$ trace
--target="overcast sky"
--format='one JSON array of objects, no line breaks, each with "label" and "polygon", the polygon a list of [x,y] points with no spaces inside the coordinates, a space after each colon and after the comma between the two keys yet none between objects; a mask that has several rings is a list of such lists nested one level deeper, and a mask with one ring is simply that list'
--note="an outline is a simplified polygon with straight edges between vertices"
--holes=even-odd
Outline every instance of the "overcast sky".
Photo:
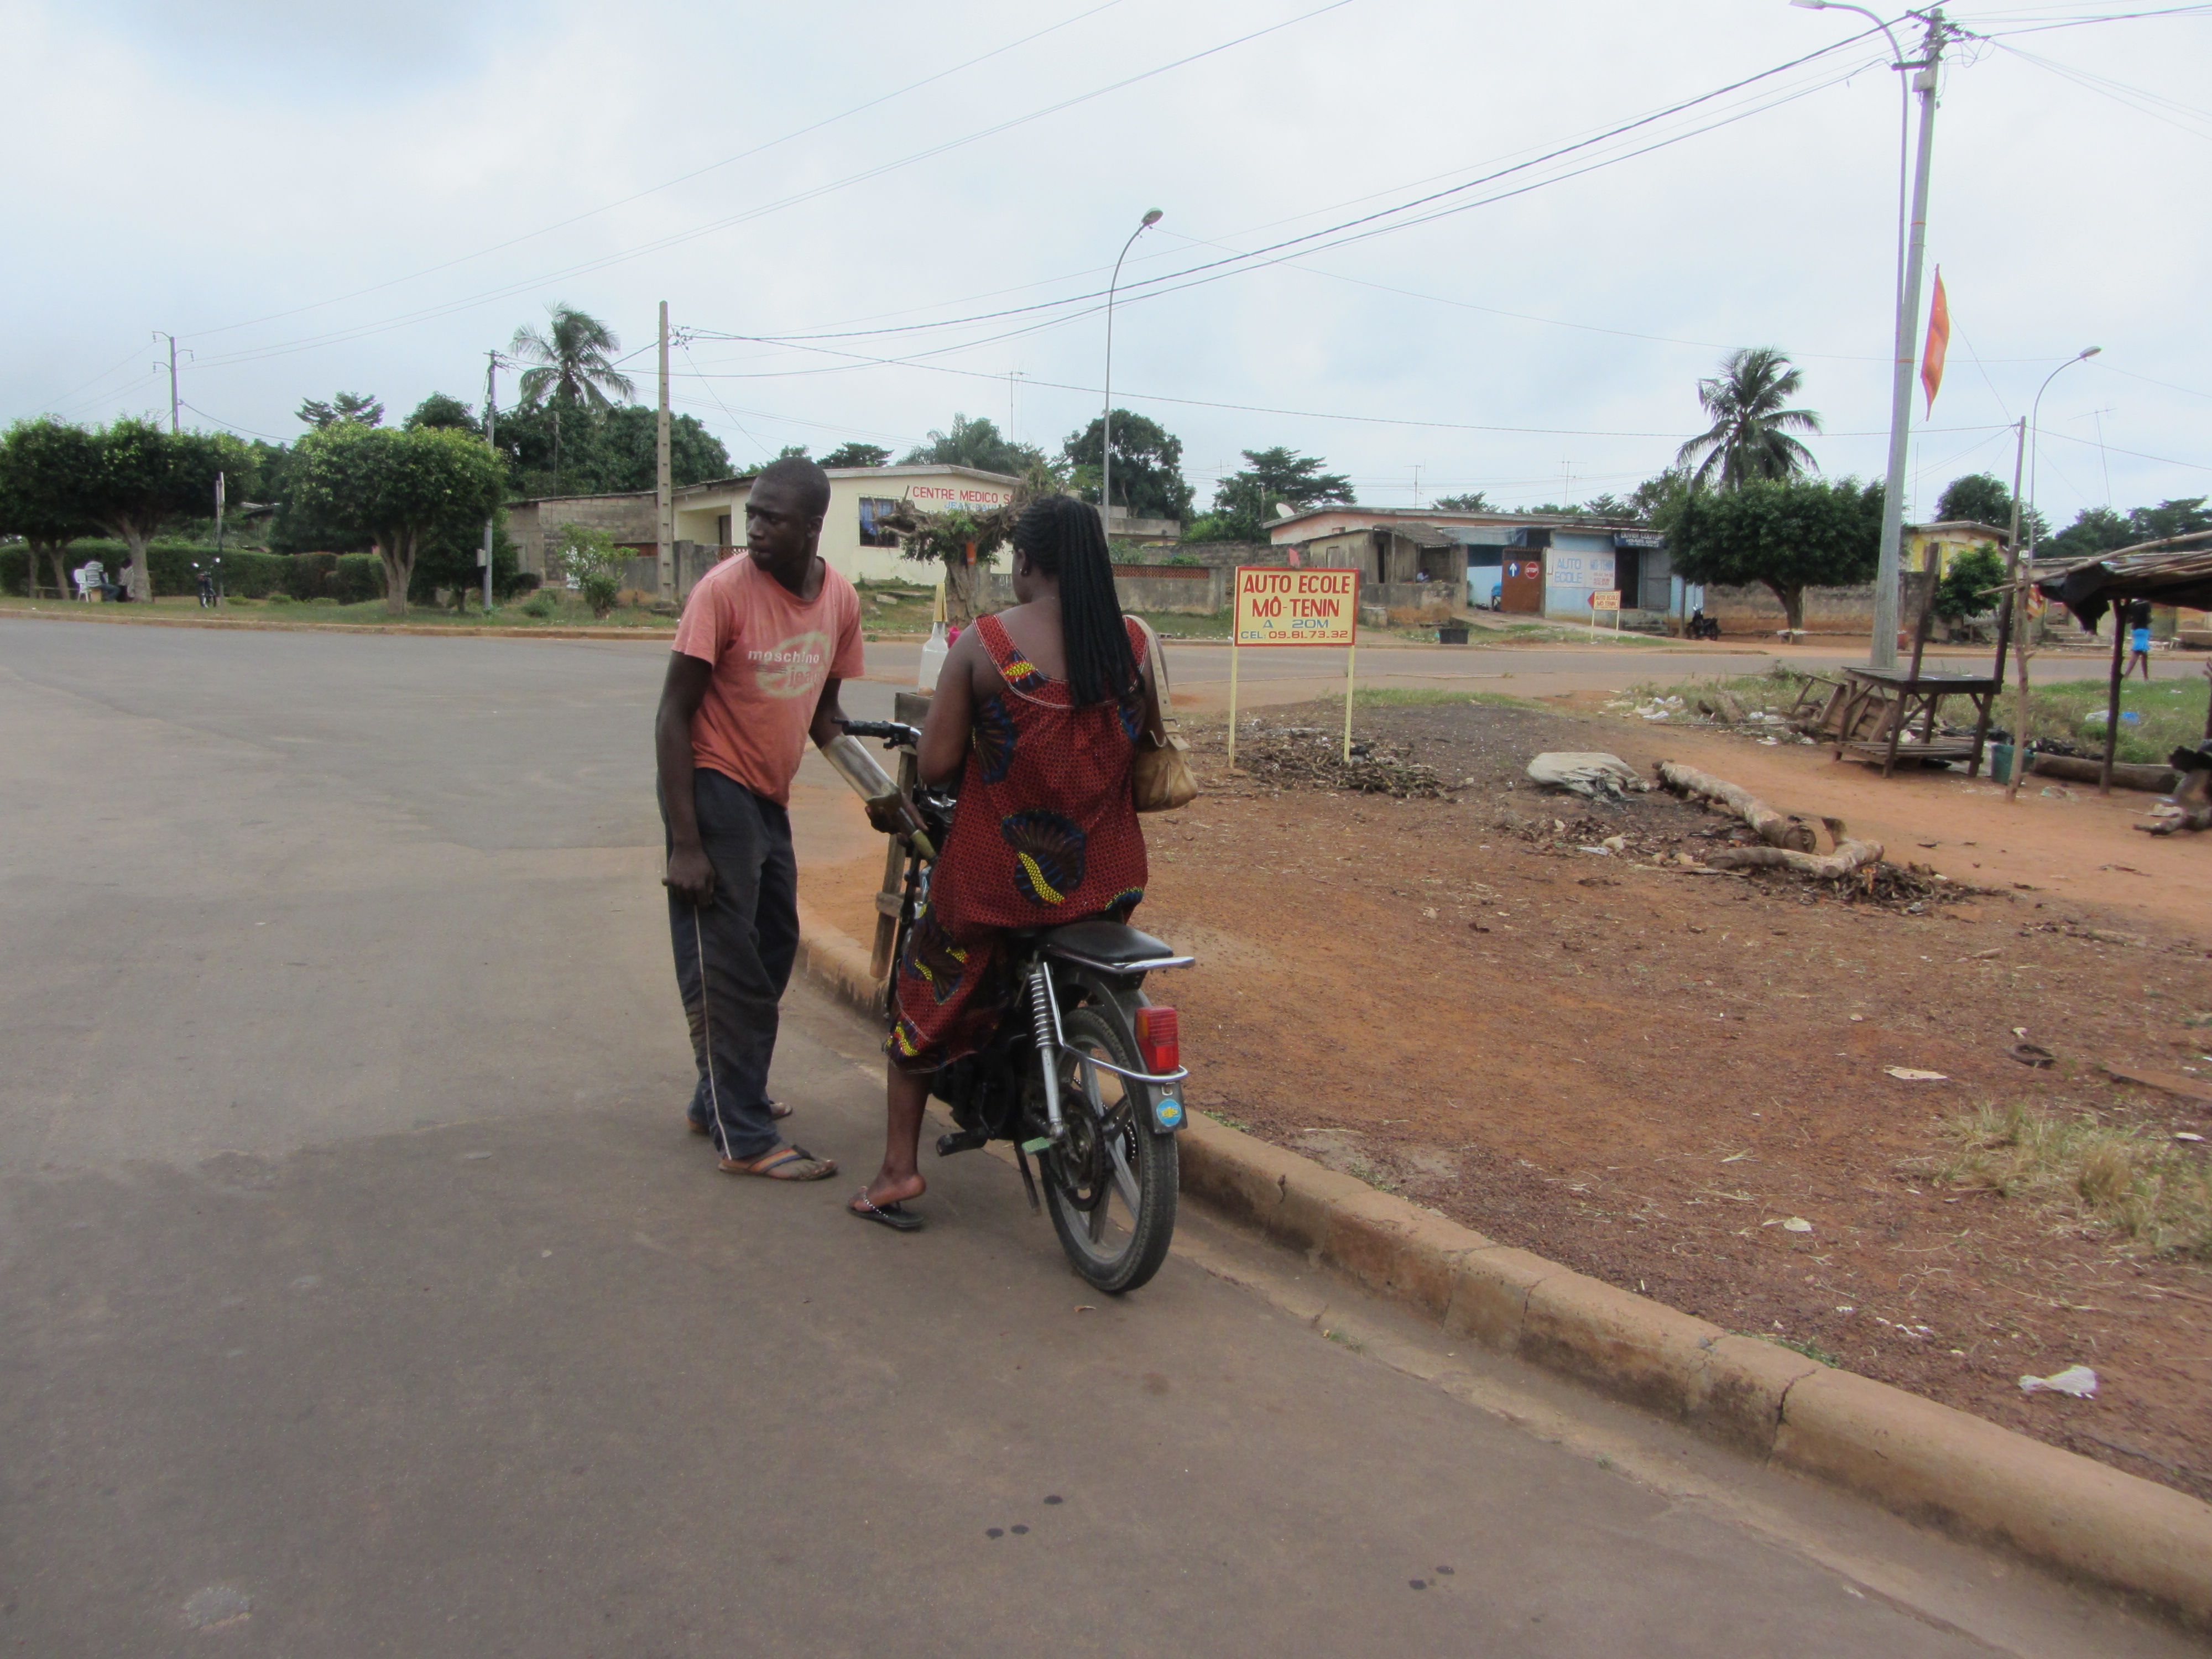
[{"label": "overcast sky", "polygon": [[[1694,385],[1730,346],[1777,344],[1802,364],[1826,471],[1878,474],[1885,460],[1897,198],[1899,89],[1878,35],[1553,161],[1547,154],[1863,35],[1865,19],[1765,0],[1511,5],[1453,0],[972,0],[938,5],[517,4],[386,0],[343,7],[236,0],[0,0],[0,104],[9,114],[0,416],[167,412],[156,329],[179,336],[186,422],[290,440],[303,397],[370,392],[399,416],[432,390],[481,401],[485,352],[564,301],[607,320],[650,401],[656,302],[696,337],[674,354],[674,398],[749,464],[788,443],[909,445],[965,410],[1051,448],[1097,413],[1105,339],[1095,301],[912,333],[866,333],[1092,294],[1146,209],[1165,213],[1129,255],[1115,329],[1115,398],[1180,434],[1201,504],[1241,449],[1287,443],[1352,476],[1363,502],[1403,505],[1474,488],[1509,506],[1627,490],[1700,428]],[[2061,375],[2043,400],[2039,498],[2050,517],[2212,492],[2212,353],[2203,321],[2212,287],[2212,12],[2048,27],[2153,5],[1984,4],[1953,15],[1994,40],[1954,46],[1942,76],[1929,240],[1954,319],[1948,378],[1913,452],[1916,514],[1959,472],[2012,470],[2011,422],[2051,368],[2087,344],[2103,355]],[[1143,283],[1536,161],[1423,210],[1526,193],[1157,295]],[[713,336],[839,336],[774,345]]]}]

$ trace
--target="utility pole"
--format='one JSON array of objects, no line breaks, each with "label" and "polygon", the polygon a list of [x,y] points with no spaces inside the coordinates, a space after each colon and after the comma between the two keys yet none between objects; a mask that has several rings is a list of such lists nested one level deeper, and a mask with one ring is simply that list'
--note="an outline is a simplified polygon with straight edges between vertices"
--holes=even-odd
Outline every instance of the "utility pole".
[{"label": "utility pole", "polygon": [[[487,519],[480,558],[483,574],[482,602],[484,613],[489,617],[493,608],[494,567],[494,536],[496,511]],[[495,447],[495,374],[499,362],[496,349],[488,351],[485,411],[485,435],[487,443]]]},{"label": "utility pole", "polygon": [[[173,435],[179,430],[179,404],[176,337],[161,331],[152,331],[153,338],[167,340],[168,345],[167,367],[170,383],[171,428]],[[155,366],[157,371],[162,367],[158,362]]]},{"label": "utility pole", "polygon": [[667,301],[659,302],[658,356],[659,375],[658,408],[656,427],[657,578],[659,595],[664,601],[672,601],[676,598],[677,575],[674,566],[673,511],[670,400],[669,333]]},{"label": "utility pole", "polygon": [[1912,84],[1920,99],[1920,119],[1905,276],[1896,312],[1891,433],[1869,660],[1876,668],[1895,668],[1902,533],[1910,435],[1910,407],[1917,355],[1917,329],[1925,242],[1934,118],[1941,53],[1952,31],[1939,8],[1927,12],[1923,56]]}]

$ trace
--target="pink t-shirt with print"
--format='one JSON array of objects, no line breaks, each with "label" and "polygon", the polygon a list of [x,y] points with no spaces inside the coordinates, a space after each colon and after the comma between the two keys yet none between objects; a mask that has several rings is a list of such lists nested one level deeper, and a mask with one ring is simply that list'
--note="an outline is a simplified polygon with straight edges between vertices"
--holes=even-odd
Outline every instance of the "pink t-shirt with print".
[{"label": "pink t-shirt with print", "polygon": [[689,594],[675,637],[674,651],[710,662],[714,672],[690,726],[695,766],[720,772],[761,796],[784,805],[804,752],[821,690],[827,678],[855,679],[864,672],[859,598],[849,581],[825,565],[821,591],[811,603],[802,601],[740,551],[713,567]]}]

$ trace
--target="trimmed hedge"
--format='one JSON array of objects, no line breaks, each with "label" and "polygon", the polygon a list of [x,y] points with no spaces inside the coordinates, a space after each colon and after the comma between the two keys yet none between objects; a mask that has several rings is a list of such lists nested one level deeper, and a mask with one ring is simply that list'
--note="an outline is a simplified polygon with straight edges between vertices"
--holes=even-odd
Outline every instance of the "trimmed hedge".
[{"label": "trimmed hedge", "polygon": [[[346,605],[383,598],[381,562],[374,555],[315,553],[290,556],[228,547],[221,556],[226,592],[236,598],[264,599],[281,592],[299,601],[328,597]],[[214,559],[213,545],[156,540],[148,549],[149,570],[156,597],[191,595],[198,590],[193,565]],[[99,560],[112,575],[129,565],[129,547],[120,541],[82,540],[70,544],[65,567],[72,571],[89,560]],[[0,592],[11,598],[25,593],[28,548],[18,545],[0,550]]]}]

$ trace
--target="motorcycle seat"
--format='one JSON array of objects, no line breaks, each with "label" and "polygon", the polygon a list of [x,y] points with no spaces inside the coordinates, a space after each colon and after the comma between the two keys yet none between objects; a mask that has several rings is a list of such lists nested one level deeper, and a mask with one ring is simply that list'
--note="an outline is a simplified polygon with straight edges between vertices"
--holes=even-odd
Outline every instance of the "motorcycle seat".
[{"label": "motorcycle seat", "polygon": [[1127,925],[1100,918],[1061,926],[1041,935],[1041,947],[1048,957],[1111,973],[1138,973],[1190,964],[1194,958],[1179,954],[1164,941]]}]

